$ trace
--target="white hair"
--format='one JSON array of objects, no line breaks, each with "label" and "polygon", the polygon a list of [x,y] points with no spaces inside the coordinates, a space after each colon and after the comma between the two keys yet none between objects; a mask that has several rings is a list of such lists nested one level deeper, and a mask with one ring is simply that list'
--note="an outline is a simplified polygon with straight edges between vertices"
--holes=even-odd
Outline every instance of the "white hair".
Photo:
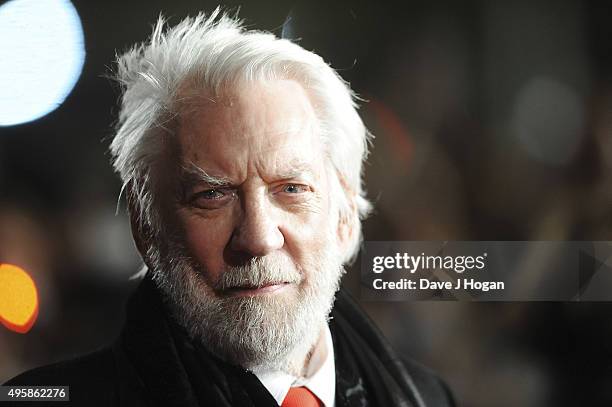
[{"label": "white hair", "polygon": [[151,169],[163,154],[162,134],[171,134],[171,125],[167,128],[181,108],[181,90],[188,82],[190,89],[216,94],[224,89],[236,89],[237,84],[278,79],[293,79],[302,85],[310,96],[320,125],[328,159],[328,166],[335,175],[332,190],[338,210],[338,220],[353,228],[349,248],[343,255],[343,262],[351,262],[358,252],[361,239],[361,221],[372,207],[366,198],[362,183],[363,163],[367,155],[370,136],[356,110],[356,97],[346,82],[319,56],[286,39],[279,39],[270,33],[245,29],[241,21],[222,13],[219,8],[209,15],[201,14],[187,18],[172,28],[167,27],[164,18],[160,17],[149,40],[134,47],[119,57],[116,77],[122,86],[122,93],[117,131],[110,147],[114,166],[136,205],[133,216],[137,216],[140,223],[155,231],[161,230],[162,225],[157,210]]}]

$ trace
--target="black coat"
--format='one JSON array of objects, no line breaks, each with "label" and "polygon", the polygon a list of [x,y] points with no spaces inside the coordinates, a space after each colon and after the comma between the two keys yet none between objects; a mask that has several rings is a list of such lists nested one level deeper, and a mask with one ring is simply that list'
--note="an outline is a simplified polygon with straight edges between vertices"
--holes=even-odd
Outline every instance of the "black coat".
[{"label": "black coat", "polygon": [[[145,278],[128,303],[125,327],[117,341],[111,346],[85,356],[28,371],[10,380],[4,385],[70,385],[70,402],[53,403],[27,402],[13,403],[19,406],[42,406],[46,405],[90,407],[107,406],[138,407],[145,406],[182,407],[211,406],[278,406],[265,388],[253,374],[239,367],[227,364],[188,339],[184,331],[171,320],[156,288],[149,278]],[[433,373],[412,361],[401,362],[372,323],[345,292],[340,290],[331,315],[330,328],[334,345],[336,373],[336,406],[369,406],[444,407],[453,405],[448,389]]]}]

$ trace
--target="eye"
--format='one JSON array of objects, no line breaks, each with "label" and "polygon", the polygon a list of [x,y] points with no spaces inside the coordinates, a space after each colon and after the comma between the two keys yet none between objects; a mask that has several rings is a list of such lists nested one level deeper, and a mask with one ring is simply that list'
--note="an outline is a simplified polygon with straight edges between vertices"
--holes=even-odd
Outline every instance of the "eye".
[{"label": "eye", "polygon": [[288,184],[283,186],[282,191],[288,193],[293,194],[297,194],[309,191],[309,189],[307,186],[298,184]]},{"label": "eye", "polygon": [[232,201],[235,195],[235,191],[232,189],[217,188],[215,189],[208,189],[197,192],[193,194],[189,202],[191,206],[203,209],[215,209],[220,208]]},{"label": "eye", "polygon": [[194,198],[199,199],[212,200],[224,198],[222,197],[226,195],[225,194],[222,190],[216,189],[209,189],[196,193],[194,197]]}]

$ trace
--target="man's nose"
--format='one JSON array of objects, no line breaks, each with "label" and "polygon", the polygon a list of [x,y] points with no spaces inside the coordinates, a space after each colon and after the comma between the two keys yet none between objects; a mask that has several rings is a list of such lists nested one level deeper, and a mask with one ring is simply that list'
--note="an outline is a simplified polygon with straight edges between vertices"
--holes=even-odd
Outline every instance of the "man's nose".
[{"label": "man's nose", "polygon": [[277,209],[263,198],[259,200],[247,202],[242,205],[242,215],[233,235],[230,245],[232,251],[239,252],[254,257],[261,257],[281,248],[284,244],[284,237],[279,228]]}]

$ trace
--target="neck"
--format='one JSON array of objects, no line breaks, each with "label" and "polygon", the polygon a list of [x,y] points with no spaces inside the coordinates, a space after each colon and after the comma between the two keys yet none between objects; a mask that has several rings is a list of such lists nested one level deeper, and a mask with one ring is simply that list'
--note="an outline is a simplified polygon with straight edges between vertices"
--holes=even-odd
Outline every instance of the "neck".
[{"label": "neck", "polygon": [[294,348],[283,360],[274,362],[270,365],[256,367],[252,369],[255,372],[262,372],[274,370],[282,371],[295,377],[306,377],[311,358],[315,350],[321,343],[324,339],[325,326],[321,326],[318,331],[319,333],[313,340],[303,343]]}]

